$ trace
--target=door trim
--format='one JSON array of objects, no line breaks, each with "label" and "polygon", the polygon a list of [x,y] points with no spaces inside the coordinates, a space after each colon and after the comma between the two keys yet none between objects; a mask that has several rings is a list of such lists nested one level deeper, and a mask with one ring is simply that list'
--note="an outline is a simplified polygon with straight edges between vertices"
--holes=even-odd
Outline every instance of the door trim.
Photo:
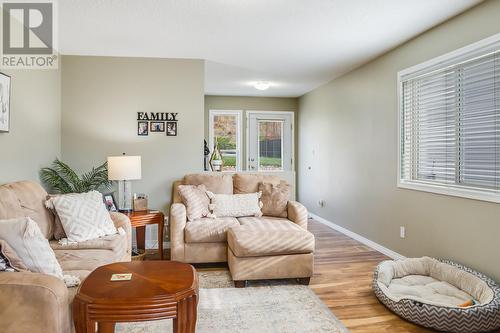
[{"label": "door trim", "polygon": [[[246,136],[246,150],[245,155],[246,167],[246,171],[254,171],[249,169],[249,162],[248,164],[250,146],[249,137],[249,116],[252,114],[261,114],[290,115],[291,121],[291,160],[292,158],[291,165],[291,171],[295,172],[295,123],[294,125],[295,119],[295,112],[291,111],[276,111],[254,110],[248,110],[245,112],[246,122],[245,134]],[[273,171],[276,172],[284,172],[282,171]],[[254,172],[259,172],[258,170]]]}]

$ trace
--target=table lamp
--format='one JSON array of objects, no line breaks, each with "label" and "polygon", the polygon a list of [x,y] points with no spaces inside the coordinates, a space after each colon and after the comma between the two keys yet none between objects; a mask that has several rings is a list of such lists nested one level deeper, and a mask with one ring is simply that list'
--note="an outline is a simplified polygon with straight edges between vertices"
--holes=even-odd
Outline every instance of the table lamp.
[{"label": "table lamp", "polygon": [[108,170],[108,179],[111,180],[118,181],[118,209],[121,211],[132,211],[132,195],[131,180],[136,180],[141,179],[141,156],[129,156],[124,154],[121,156],[110,156],[107,158]]}]

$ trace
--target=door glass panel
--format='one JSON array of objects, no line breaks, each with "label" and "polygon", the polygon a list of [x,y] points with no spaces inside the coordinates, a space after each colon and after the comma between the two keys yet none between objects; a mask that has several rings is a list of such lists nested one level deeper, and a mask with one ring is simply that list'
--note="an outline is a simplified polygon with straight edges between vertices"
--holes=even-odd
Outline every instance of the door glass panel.
[{"label": "door glass panel", "polygon": [[269,120],[260,120],[258,123],[259,133],[258,160],[259,158],[258,166],[259,170],[266,171],[279,171],[283,170],[283,121]]},{"label": "door glass panel", "polygon": [[236,115],[215,115],[213,123],[213,132],[218,144],[222,157],[223,163],[223,167],[222,171],[237,171],[237,136],[238,120]]}]

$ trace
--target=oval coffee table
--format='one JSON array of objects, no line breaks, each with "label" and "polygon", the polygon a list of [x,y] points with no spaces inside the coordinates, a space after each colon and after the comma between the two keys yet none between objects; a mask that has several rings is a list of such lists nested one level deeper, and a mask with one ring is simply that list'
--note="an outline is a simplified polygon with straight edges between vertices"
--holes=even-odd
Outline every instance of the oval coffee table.
[{"label": "oval coffee table", "polygon": [[[129,322],[148,321],[173,318],[173,331],[179,333],[188,333],[195,332],[197,314],[198,284],[196,271],[191,265],[179,262],[165,261],[139,261],[135,262],[116,263],[100,267],[95,270],[85,279],[73,301],[73,314],[75,326],[77,333],[96,333],[96,322],[99,328],[99,332],[114,332],[115,322]],[[110,281],[112,274],[132,273],[131,281]]]}]

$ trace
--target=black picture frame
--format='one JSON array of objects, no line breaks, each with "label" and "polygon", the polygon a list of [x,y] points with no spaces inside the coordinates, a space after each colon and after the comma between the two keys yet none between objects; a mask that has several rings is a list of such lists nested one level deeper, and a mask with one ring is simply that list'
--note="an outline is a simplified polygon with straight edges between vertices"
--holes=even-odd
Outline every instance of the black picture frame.
[{"label": "black picture frame", "polygon": [[150,124],[150,132],[153,133],[165,132],[165,122],[161,121],[151,121]]},{"label": "black picture frame", "polygon": [[177,128],[177,122],[175,121],[167,121],[166,124],[166,135],[169,136],[177,136],[178,133]]},{"label": "black picture frame", "polygon": [[[10,131],[10,126],[11,120],[10,122],[11,114],[10,108],[11,94],[11,77],[4,73],[0,72],[0,132],[7,133]],[[4,91],[7,90],[7,92]]]},{"label": "black picture frame", "polygon": [[137,134],[139,136],[148,136],[149,132],[149,125],[148,121],[138,121]]},{"label": "black picture frame", "polygon": [[114,196],[115,195],[111,192],[112,193],[103,194],[103,201],[105,205],[107,210],[111,212],[117,212],[118,210],[116,206],[116,202]]}]

